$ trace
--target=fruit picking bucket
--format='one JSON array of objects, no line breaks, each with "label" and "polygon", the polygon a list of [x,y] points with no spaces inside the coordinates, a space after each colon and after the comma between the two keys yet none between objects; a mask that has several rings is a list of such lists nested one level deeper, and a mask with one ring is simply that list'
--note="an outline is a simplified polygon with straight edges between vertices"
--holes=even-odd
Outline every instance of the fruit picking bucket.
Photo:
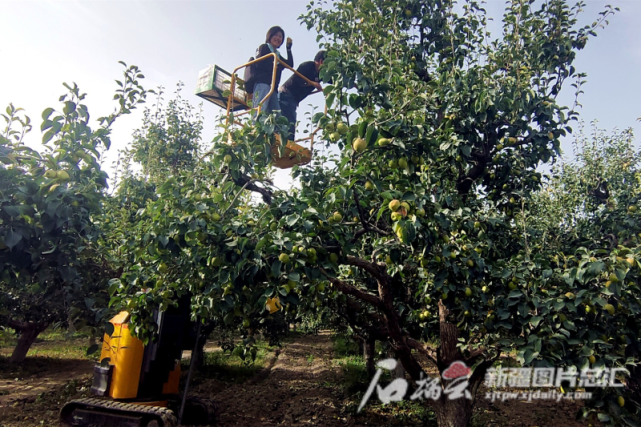
[{"label": "fruit picking bucket", "polygon": [[[228,97],[224,93],[230,90],[231,84],[231,73],[215,65],[210,65],[209,67],[200,71],[195,92],[196,95],[219,106],[224,109],[227,109]],[[248,101],[249,99],[243,87],[244,81],[236,77],[236,87],[234,91],[234,100],[231,111],[245,110],[249,110]]]},{"label": "fruit picking bucket", "polygon": [[291,168],[295,165],[302,165],[307,164],[311,161],[312,155],[311,150],[301,146],[292,141],[288,141],[281,153],[281,148],[282,144],[280,135],[275,135],[276,139],[276,143],[272,147],[272,159],[274,166],[283,169]]}]

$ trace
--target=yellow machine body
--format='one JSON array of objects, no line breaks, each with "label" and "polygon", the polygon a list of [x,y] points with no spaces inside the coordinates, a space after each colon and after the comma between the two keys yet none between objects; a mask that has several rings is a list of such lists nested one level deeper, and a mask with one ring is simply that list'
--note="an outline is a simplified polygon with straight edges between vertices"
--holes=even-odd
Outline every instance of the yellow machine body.
[{"label": "yellow machine body", "polygon": [[198,340],[200,335],[190,336],[193,328],[189,320],[190,312],[189,308],[190,296],[180,300],[178,307],[173,307],[166,311],[155,311],[154,316],[158,325],[158,335],[146,345],[139,339],[133,336],[130,329],[130,314],[124,310],[112,318],[107,332],[104,337],[99,363],[94,368],[94,378],[91,390],[97,396],[110,397],[111,401],[100,398],[83,398],[67,402],[60,411],[60,427],[128,426],[133,427],[178,427],[180,423],[176,416],[178,407],[185,409],[181,414],[184,425],[212,425],[215,421],[216,406],[210,400],[187,397],[188,381],[185,387],[182,400],[178,400],[181,371],[180,362],[184,348],[193,348],[193,339]]},{"label": "yellow machine body", "polygon": [[[129,312],[123,311],[110,320],[115,328],[111,336],[105,333],[100,359],[109,358],[109,363],[114,366],[108,395],[115,399],[132,399],[137,397],[144,352],[144,346],[142,341],[132,336],[129,329]],[[180,363],[176,362],[174,369],[170,372],[168,380],[163,386],[162,395],[176,394],[179,392],[179,383],[181,372]]]},{"label": "yellow machine body", "polygon": [[112,377],[109,389],[109,396],[115,399],[128,399],[135,398],[137,395],[144,351],[144,346],[142,341],[132,336],[129,329],[129,312],[123,311],[110,320],[114,327],[114,331],[111,335],[105,334],[100,358],[101,361],[109,357],[109,363],[114,366]]},{"label": "yellow machine body", "polygon": [[162,394],[164,395],[173,394],[177,394],[179,391],[179,383],[181,374],[181,370],[180,363],[177,361],[174,370],[170,372],[168,380],[163,386]]}]

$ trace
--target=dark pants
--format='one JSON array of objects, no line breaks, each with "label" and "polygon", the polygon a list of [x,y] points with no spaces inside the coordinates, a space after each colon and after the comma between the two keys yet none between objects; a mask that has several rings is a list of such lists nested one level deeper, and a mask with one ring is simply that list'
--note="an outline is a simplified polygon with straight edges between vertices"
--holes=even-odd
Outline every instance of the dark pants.
[{"label": "dark pants", "polygon": [[279,102],[281,110],[281,114],[288,119],[290,125],[289,130],[288,140],[293,141],[295,140],[296,112],[298,106],[293,96],[286,92],[280,92],[279,95]]}]

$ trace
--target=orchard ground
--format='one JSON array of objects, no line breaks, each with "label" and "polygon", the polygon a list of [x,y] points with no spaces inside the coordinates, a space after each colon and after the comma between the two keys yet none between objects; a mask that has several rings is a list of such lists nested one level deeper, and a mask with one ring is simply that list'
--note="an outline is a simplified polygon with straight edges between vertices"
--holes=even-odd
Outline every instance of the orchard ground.
[{"label": "orchard ground", "polygon": [[[213,336],[206,346],[206,364],[202,372],[195,376],[191,388],[191,394],[216,399],[220,410],[218,426],[366,426],[436,426],[435,416],[427,406],[407,400],[396,404],[382,405],[373,397],[360,415],[356,415],[356,409],[369,383],[364,362],[351,340],[325,331],[317,335],[292,333],[282,342],[282,348],[268,346],[262,341],[255,364],[247,367],[239,358],[223,353]],[[88,339],[77,334],[70,337],[58,332],[46,332],[32,348],[23,367],[7,365],[13,339],[8,332],[0,332],[0,427],[57,426],[58,411],[67,400],[88,396],[94,359],[85,355]],[[515,400],[493,403],[483,399],[485,392],[482,388],[471,426],[590,426],[592,422],[581,423],[574,420],[574,416],[581,403],[569,401],[527,401]],[[516,365],[510,357],[503,357],[502,365]],[[429,375],[437,375],[436,368],[426,365]],[[186,373],[189,355],[187,351],[183,362]]]}]

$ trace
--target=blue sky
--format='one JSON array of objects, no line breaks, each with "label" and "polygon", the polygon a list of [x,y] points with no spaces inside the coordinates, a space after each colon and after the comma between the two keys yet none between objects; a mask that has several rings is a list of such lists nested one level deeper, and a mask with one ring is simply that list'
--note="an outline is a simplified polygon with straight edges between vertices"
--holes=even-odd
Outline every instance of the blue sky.
[{"label": "blue sky", "polygon": [[[298,22],[297,17],[306,10],[307,0],[272,1],[260,0],[159,1],[143,0],[112,1],[104,0],[0,0],[0,103],[2,109],[11,102],[16,106],[24,108],[37,125],[28,140],[34,146],[40,139],[39,126],[41,110],[56,105],[58,97],[65,92],[62,82],[75,82],[87,95],[86,103],[93,118],[110,113],[115,108],[111,100],[122,70],[119,60],[139,66],[146,77],[144,83],[149,89],[164,85],[168,100],[178,81],[185,82],[183,96],[196,106],[202,101],[192,93],[199,71],[209,64],[216,64],[229,70],[246,61],[264,40],[267,28],[279,24],[294,41],[295,64],[312,59],[317,50],[316,35]],[[588,82],[584,87],[582,117],[587,122],[597,118],[604,129],[635,127],[638,136],[641,126],[641,84],[641,0],[586,0],[587,5],[580,19],[583,24],[593,22],[606,3],[620,7],[622,11],[610,19],[610,24],[579,53],[575,66],[588,74]],[[116,150],[129,144],[133,130],[140,125],[142,110],[115,123],[112,140],[113,144],[106,166],[115,158]],[[203,109],[205,120],[204,139],[209,142],[215,130],[213,121],[220,108],[205,102]],[[486,5],[489,15],[495,18],[490,30],[498,33],[505,0],[489,0]],[[574,100],[569,85],[559,99],[570,106]],[[287,185],[286,174],[280,173],[277,181],[281,187]],[[308,99],[312,104],[323,105],[319,95]],[[569,144],[566,140],[562,146],[569,152]]]}]

